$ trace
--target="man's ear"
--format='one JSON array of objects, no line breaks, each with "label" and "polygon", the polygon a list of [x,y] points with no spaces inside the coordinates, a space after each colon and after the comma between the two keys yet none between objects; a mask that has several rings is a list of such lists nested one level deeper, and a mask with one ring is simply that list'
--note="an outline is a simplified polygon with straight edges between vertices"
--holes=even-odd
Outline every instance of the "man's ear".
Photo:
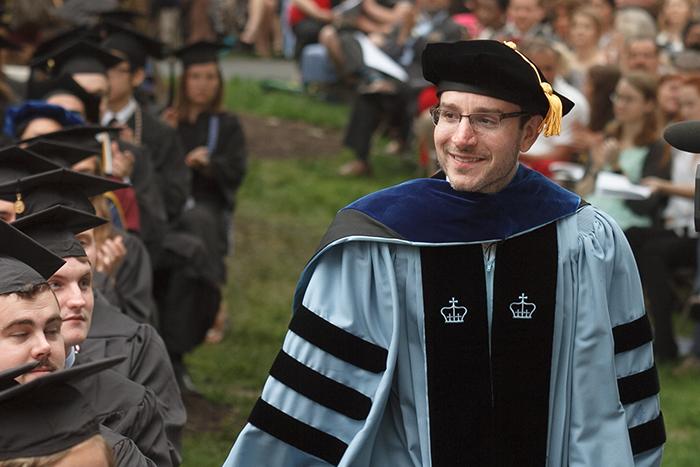
[{"label": "man's ear", "polygon": [[520,152],[525,152],[529,150],[536,140],[539,134],[539,130],[541,123],[542,125],[543,117],[540,115],[534,115],[527,121],[523,128],[521,141],[520,144]]},{"label": "man's ear", "polygon": [[141,85],[145,78],[145,73],[144,68],[139,68],[131,74],[131,84],[133,88],[136,88]]}]

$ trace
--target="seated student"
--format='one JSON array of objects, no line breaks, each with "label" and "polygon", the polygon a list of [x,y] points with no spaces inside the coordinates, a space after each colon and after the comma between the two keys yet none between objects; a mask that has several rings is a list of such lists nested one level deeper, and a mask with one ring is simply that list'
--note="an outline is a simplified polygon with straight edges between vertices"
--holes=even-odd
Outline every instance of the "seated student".
[{"label": "seated student", "polygon": [[[110,301],[120,308],[122,312],[137,321],[157,325],[157,310],[153,299],[152,282],[152,264],[145,246],[132,228],[141,218],[131,219],[129,214],[133,212],[140,214],[138,209],[128,210],[124,209],[124,197],[115,200],[114,194],[122,193],[123,189],[108,194],[100,198],[100,205],[104,207],[100,215],[113,221],[104,229],[108,233],[100,238],[98,249],[97,262],[93,262],[96,274],[94,286],[107,294]],[[90,145],[78,146],[39,138],[28,142],[21,143],[25,149],[48,159],[64,167],[94,175],[100,175],[99,163],[95,154],[100,148],[95,139]],[[82,128],[81,133],[88,135],[92,133],[97,134],[104,127]],[[45,135],[50,139],[54,134]],[[115,218],[122,222],[115,222]]]},{"label": "seated student", "polygon": [[[98,283],[93,283],[95,298],[93,318],[87,338],[81,347],[81,357],[97,358],[128,354],[128,359],[117,366],[114,370],[131,380],[151,389],[158,397],[158,402],[164,417],[168,437],[179,452],[181,431],[186,419],[186,413],[164,343],[153,326],[138,323],[123,314],[130,314],[109,303],[97,288]],[[150,269],[147,254],[136,238],[122,231],[126,238],[125,243],[129,250],[125,260],[118,266],[117,281],[122,288],[131,287],[128,293],[122,294],[130,307],[142,309],[147,314],[152,306]],[[33,173],[68,165],[71,161],[89,152],[74,146],[64,146],[58,151],[55,146],[41,140],[27,145],[28,149],[38,149],[40,154],[53,147],[50,158],[58,165],[50,165],[18,148],[11,148],[0,152],[0,166],[5,172],[11,164],[17,165],[23,161]],[[99,250],[94,233],[91,229],[78,233],[78,238],[94,269],[101,268],[108,262],[114,261],[114,256],[104,257],[111,252],[105,252],[105,241]],[[56,195],[54,202],[60,202],[61,195]],[[143,261],[133,260],[137,253]],[[14,175],[30,175],[28,171]],[[139,293],[145,286],[149,292]],[[110,228],[108,223],[98,229]],[[90,210],[93,206],[86,204],[85,209]]]},{"label": "seated student", "polygon": [[[694,228],[694,212],[695,172],[700,160],[700,156],[674,148],[672,151],[671,174],[670,180],[648,177],[642,179],[641,183],[650,187],[656,192],[669,197],[669,202],[662,214],[663,224],[657,227],[633,228],[625,232],[636,258],[642,282],[649,305],[649,312],[653,319],[655,334],[655,352],[660,360],[676,360],[679,355],[672,322],[673,311],[679,308],[673,288],[673,273],[679,268],[696,266],[697,233]],[[680,113],[683,120],[700,120],[700,77],[686,77],[679,90]]]},{"label": "seated student", "polygon": [[[59,132],[66,127],[82,126],[83,121],[77,114],[62,107],[46,103],[42,101],[27,101],[22,104],[8,109],[8,113],[5,123],[6,132],[12,133],[16,140],[24,140],[20,144],[48,134]],[[112,193],[111,201],[114,205],[111,213],[112,220],[128,229],[136,231],[140,231],[140,214],[134,189],[130,187],[125,187]],[[110,161],[110,176],[117,179],[128,180],[133,164],[133,155],[121,152],[115,142],[112,146],[113,152]],[[62,157],[68,155],[72,165],[81,159],[75,160],[75,155],[82,156],[85,152],[74,153],[70,151],[62,151]],[[49,159],[53,159],[53,156],[49,155]]]},{"label": "seated student", "polygon": [[[70,425],[47,423],[53,411],[65,408],[76,422],[89,414],[82,398],[78,399],[73,396],[61,401],[58,391],[50,385],[42,386],[65,366],[65,344],[60,330],[62,323],[58,303],[47,282],[51,275],[61,268],[64,261],[7,223],[0,221],[0,330],[0,411],[4,420],[0,427],[0,465],[9,458],[48,454],[73,446],[61,444],[69,439]],[[149,467],[154,464],[142,455],[131,440],[101,426],[100,431],[107,439],[120,467]],[[41,397],[32,389],[31,404],[23,398],[24,389],[17,390],[14,386],[18,383],[27,388],[52,387],[50,395],[57,398]],[[39,417],[26,424],[15,418],[17,408],[23,410],[24,415],[35,409]],[[64,429],[64,437],[55,431]],[[89,371],[89,367],[72,373]],[[47,433],[42,427],[51,428]],[[25,421],[31,418],[22,416]]]},{"label": "seated student", "polygon": [[101,117],[101,123],[105,126],[118,126],[123,129],[122,138],[138,146],[145,146],[152,157],[154,180],[161,193],[169,221],[175,221],[180,214],[189,193],[189,172],[185,164],[183,147],[174,130],[166,125],[140,105],[134,97],[134,92],[144,79],[146,61],[149,56],[162,57],[161,43],[124,25],[113,23],[105,23],[101,26],[106,30],[107,35],[101,46],[119,58],[119,62],[107,70],[108,90],[106,97],[106,109]]},{"label": "seated student", "polygon": [[[121,165],[123,172],[117,174],[130,178],[133,183],[139,208],[140,224],[140,235],[155,262],[161,250],[167,226],[167,215],[164,195],[161,191],[160,184],[155,182],[154,163],[148,149],[130,144],[120,138],[117,146],[113,144],[112,149],[114,165],[113,170],[118,171]],[[109,82],[107,78],[107,70],[123,60],[101,47],[85,40],[71,38],[68,42],[62,41],[50,47],[48,51],[31,62],[32,68],[60,80],[60,76],[68,76],[87,92],[102,98],[106,97],[109,91]],[[58,137],[69,139],[74,137],[67,134]],[[126,157],[121,160],[119,149]],[[66,105],[67,101],[63,100],[60,105]],[[80,111],[76,106],[70,109]]]},{"label": "seated student", "polygon": [[[66,259],[66,264],[50,278],[49,282],[59,302],[63,323],[61,332],[67,346],[72,346],[74,351],[86,339],[91,323],[93,311],[92,276],[89,261],[79,241],[75,239],[74,234],[105,222],[94,215],[88,197],[120,186],[116,182],[73,172],[61,168],[54,171],[10,181],[2,186],[2,193],[18,193],[24,206],[14,224],[56,254]],[[168,441],[157,398],[152,391],[112,371],[100,374],[100,385],[86,388],[102,421],[117,432],[133,439],[142,451],[158,465],[174,465],[179,463],[179,457]],[[70,207],[56,206],[61,203],[68,203]]]},{"label": "seated student", "polygon": [[650,227],[658,222],[660,213],[667,198],[660,194],[655,194],[645,200],[631,200],[627,201],[617,197],[593,193],[595,181],[598,173],[603,170],[623,173],[632,183],[639,183],[642,178],[654,176],[659,178],[668,179],[670,175],[670,163],[664,143],[660,139],[656,109],[656,81],[654,77],[642,72],[630,72],[623,75],[618,82],[613,95],[613,107],[615,118],[606,130],[607,139],[602,144],[594,147],[591,153],[591,164],[587,174],[577,187],[577,191],[586,197],[587,201],[612,216],[624,231],[632,227]]},{"label": "seated student", "polygon": [[[182,60],[184,72],[181,78],[175,107],[165,110],[166,120],[177,130],[187,153],[185,161],[191,172],[191,195],[179,221],[178,228],[195,235],[202,240],[207,249],[209,263],[213,265],[218,285],[222,288],[226,282],[226,265],[237,191],[245,177],[247,162],[247,152],[244,131],[237,117],[223,109],[224,84],[217,56],[222,46],[216,43],[200,42],[183,47],[174,53]],[[219,323],[226,318],[225,310],[221,307]],[[165,328],[170,329],[169,323],[163,323]],[[203,323],[206,327],[212,323]]]},{"label": "seated student", "polygon": [[[361,63],[361,74],[372,77],[361,89],[360,93],[353,102],[351,113],[344,135],[343,144],[354,152],[355,160],[344,165],[339,170],[340,175],[349,176],[368,175],[372,172],[369,157],[373,135],[383,120],[389,120],[398,134],[396,138],[401,146],[406,147],[409,141],[413,115],[419,93],[429,85],[420,75],[420,57],[423,49],[427,43],[435,41],[453,41],[466,37],[466,31],[452,20],[449,14],[449,1],[445,0],[431,1],[419,0],[416,4],[412,21],[396,27],[383,36],[382,50],[388,55],[397,67],[406,70],[407,79],[405,83],[394,80],[384,79],[380,73]],[[355,43],[355,48],[360,46],[356,39],[352,39]]]}]

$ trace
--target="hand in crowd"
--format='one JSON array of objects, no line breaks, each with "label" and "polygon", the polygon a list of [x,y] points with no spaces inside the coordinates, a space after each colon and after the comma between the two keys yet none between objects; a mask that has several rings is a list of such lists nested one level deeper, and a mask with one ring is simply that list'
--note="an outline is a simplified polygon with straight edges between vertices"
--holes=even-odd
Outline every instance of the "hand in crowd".
[{"label": "hand in crowd", "polygon": [[201,169],[209,166],[209,150],[203,146],[199,146],[190,151],[186,156],[185,161],[188,167],[193,168],[197,168]]},{"label": "hand in crowd", "polygon": [[661,192],[665,191],[668,186],[671,185],[671,182],[657,177],[650,176],[645,178],[641,179],[640,184],[649,187],[652,191],[652,193]]},{"label": "hand in crowd", "polygon": [[179,115],[178,111],[173,107],[168,107],[161,113],[161,117],[162,121],[172,128],[176,128],[177,126]]},{"label": "hand in crowd", "polygon": [[117,142],[113,140],[112,144],[112,175],[122,179],[131,177],[133,171],[135,158],[134,154],[129,150],[121,150]]},{"label": "hand in crowd", "polygon": [[117,236],[113,238],[107,238],[99,247],[97,253],[96,270],[108,276],[115,272],[122,263],[126,255],[127,251],[121,236]]},{"label": "hand in crowd", "polygon": [[619,141],[614,138],[607,138],[601,143],[594,146],[591,150],[591,169],[596,171],[601,169],[605,166],[612,163],[616,158],[620,151]]},{"label": "hand in crowd", "polygon": [[128,126],[126,125],[121,125],[120,128],[121,128],[120,135],[120,139],[132,144],[137,144],[135,139],[133,130]]},{"label": "hand in crowd", "polygon": [[593,148],[602,144],[604,139],[604,137],[602,133],[592,131],[582,125],[577,121],[573,121],[573,128],[571,145],[575,148],[576,152],[583,153],[590,151]]}]

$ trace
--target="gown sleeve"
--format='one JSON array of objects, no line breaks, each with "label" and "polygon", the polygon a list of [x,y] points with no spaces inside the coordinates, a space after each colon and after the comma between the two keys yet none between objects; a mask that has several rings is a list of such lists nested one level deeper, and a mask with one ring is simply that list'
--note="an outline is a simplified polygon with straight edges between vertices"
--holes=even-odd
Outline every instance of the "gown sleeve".
[{"label": "gown sleeve", "polygon": [[315,263],[302,299],[296,306],[282,349],[273,364],[261,395],[224,465],[228,467],[271,465],[297,466],[366,465],[361,460],[375,436],[390,392],[396,364],[398,315],[397,280],[390,247],[374,243],[353,242],[331,248]]},{"label": "gown sleeve", "polygon": [[572,264],[572,276],[577,278],[573,303],[575,321],[572,363],[570,444],[569,466],[607,465],[612,466],[660,466],[665,434],[659,400],[659,383],[653,357],[651,328],[645,311],[641,284],[632,252],[621,229],[606,215],[588,206],[579,213],[578,253]]}]

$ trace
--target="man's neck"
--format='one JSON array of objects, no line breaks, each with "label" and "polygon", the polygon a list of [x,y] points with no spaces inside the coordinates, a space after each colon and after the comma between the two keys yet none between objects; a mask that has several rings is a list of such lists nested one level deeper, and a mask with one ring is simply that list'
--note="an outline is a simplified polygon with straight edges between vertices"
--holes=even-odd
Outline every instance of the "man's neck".
[{"label": "man's neck", "polygon": [[107,109],[113,113],[117,113],[123,109],[128,105],[130,101],[133,97],[133,94],[130,94],[119,100],[109,101],[107,103]]}]

